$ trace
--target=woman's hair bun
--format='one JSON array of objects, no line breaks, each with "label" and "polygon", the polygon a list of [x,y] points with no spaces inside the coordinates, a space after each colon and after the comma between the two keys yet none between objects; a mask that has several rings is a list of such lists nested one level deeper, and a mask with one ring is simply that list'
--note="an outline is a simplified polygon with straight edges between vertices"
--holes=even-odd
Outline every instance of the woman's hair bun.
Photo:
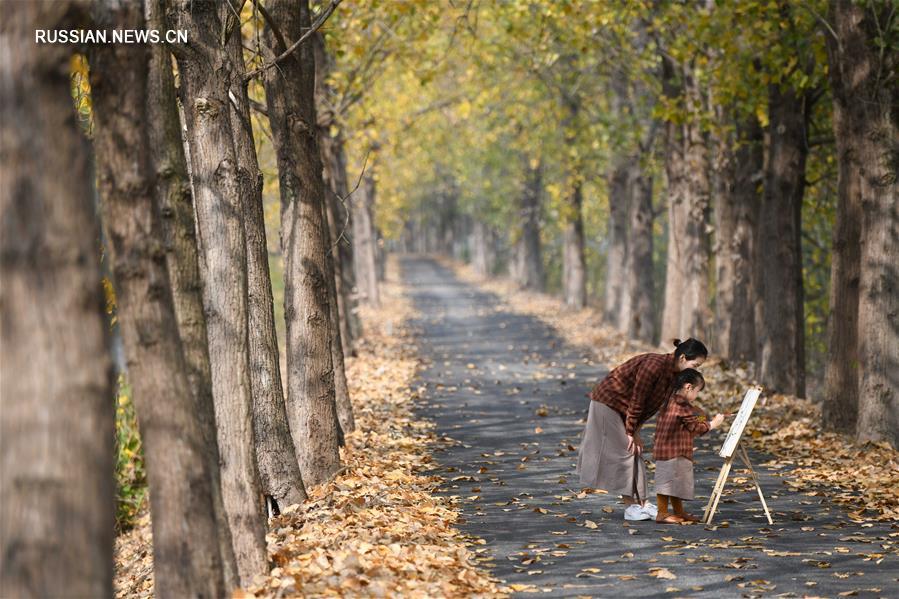
[{"label": "woman's hair bun", "polygon": [[673,338],[673,343],[676,348],[678,346],[683,342],[679,339],[675,338],[674,340]]}]

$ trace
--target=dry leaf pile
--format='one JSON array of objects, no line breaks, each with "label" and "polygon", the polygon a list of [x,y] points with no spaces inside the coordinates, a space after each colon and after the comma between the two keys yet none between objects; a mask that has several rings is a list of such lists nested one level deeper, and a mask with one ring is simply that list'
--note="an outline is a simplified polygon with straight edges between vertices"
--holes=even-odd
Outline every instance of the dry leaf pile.
[{"label": "dry leaf pile", "polygon": [[[426,474],[431,465],[430,445],[437,442],[431,424],[417,420],[411,411],[416,394],[413,388],[418,363],[404,323],[413,311],[392,276],[381,288],[383,308],[376,311],[361,309],[365,335],[358,347],[358,356],[347,360],[347,373],[358,431],[347,437],[347,446],[342,449],[344,469],[333,481],[311,490],[308,502],[286,508],[283,514],[271,519],[267,538],[273,570],[247,590],[235,592],[235,597],[330,596],[417,597],[504,596],[504,592],[477,562],[477,556],[454,525],[459,516],[450,498],[433,495],[441,479]],[[137,528],[116,540],[116,597],[152,596],[152,554],[148,514]]]},{"label": "dry leaf pile", "polygon": [[266,579],[248,590],[258,596],[294,595],[404,597],[502,596],[497,584],[476,563],[476,554],[468,548],[460,532],[452,527],[458,516],[449,498],[432,495],[441,479],[422,473],[430,468],[429,444],[436,442],[431,424],[416,420],[411,411],[415,392],[411,389],[418,364],[403,324],[412,311],[396,284],[389,282],[382,289],[383,310],[363,312],[365,335],[357,358],[348,360],[347,371],[358,431],[348,437],[344,455],[345,472],[331,482],[313,490],[309,501],[270,521],[269,548],[275,567]]},{"label": "dry leaf pile", "polygon": [[[784,483],[796,490],[815,496],[826,496],[849,509],[851,518],[859,520],[899,521],[899,452],[886,443],[859,443],[849,436],[821,431],[820,406],[811,400],[772,393],[763,404],[756,407],[744,437],[756,448],[776,457],[765,465],[770,468],[785,468]],[[535,316],[556,330],[568,343],[591,348],[597,360],[610,368],[641,352],[660,351],[658,347],[630,340],[616,330],[604,324],[600,312],[592,308],[573,310],[564,306],[560,300],[545,294],[521,291],[506,278],[480,279],[469,266],[444,261],[445,265],[453,269],[459,278],[497,295],[513,310]],[[707,386],[699,401],[711,413],[737,411],[746,389],[754,384],[751,365],[729,363],[711,358],[701,367]],[[667,345],[662,351],[672,351]]]}]

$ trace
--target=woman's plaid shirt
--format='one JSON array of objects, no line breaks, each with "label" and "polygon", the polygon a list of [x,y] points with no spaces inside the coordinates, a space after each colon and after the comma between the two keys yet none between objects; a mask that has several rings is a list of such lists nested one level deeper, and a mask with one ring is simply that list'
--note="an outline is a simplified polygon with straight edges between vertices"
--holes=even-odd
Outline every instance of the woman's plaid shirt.
[{"label": "woman's plaid shirt", "polygon": [[694,437],[704,434],[711,429],[704,412],[699,408],[691,404],[686,398],[672,393],[669,399],[661,409],[656,425],[653,449],[653,458],[657,461],[682,457],[693,460],[693,443]]},{"label": "woman's plaid shirt", "polygon": [[666,399],[675,375],[673,353],[667,354],[646,353],[634,357],[612,370],[590,393],[591,399],[607,405],[624,417],[626,434],[633,435],[636,429],[655,414]]}]

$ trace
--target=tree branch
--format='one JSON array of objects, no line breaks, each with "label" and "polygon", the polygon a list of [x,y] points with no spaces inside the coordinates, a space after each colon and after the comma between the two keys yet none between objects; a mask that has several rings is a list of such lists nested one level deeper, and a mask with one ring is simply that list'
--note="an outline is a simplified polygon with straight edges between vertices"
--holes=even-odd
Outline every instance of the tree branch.
[{"label": "tree branch", "polygon": [[[247,81],[271,68],[294,52],[300,45],[314,34],[319,29],[335,10],[342,0],[331,0],[330,4],[323,11],[309,29],[293,44],[273,60],[247,73],[244,78]],[[264,12],[262,17],[265,18]]]}]

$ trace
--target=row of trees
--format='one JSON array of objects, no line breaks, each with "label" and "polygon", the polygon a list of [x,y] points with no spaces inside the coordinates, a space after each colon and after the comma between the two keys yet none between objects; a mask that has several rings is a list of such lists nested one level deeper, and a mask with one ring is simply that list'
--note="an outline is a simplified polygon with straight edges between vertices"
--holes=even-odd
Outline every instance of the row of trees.
[{"label": "row of trees", "polygon": [[[610,322],[625,334],[650,342],[691,335],[706,339],[718,357],[755,363],[757,379],[775,391],[807,396],[807,371],[818,377],[813,396],[824,400],[824,425],[868,439],[899,440],[899,387],[893,374],[899,358],[899,327],[896,320],[897,283],[896,76],[899,51],[899,17],[892,1],[746,1],[730,3],[634,2],[506,2],[488,7],[462,5],[446,20],[439,53],[422,55],[411,82],[393,76],[371,95],[371,109],[390,132],[380,159],[392,176],[382,182],[381,224],[408,249],[445,252],[470,259],[484,275],[507,269],[523,288],[556,290],[575,308],[594,298]],[[419,107],[413,112],[399,99],[411,95]]]},{"label": "row of trees", "polygon": [[[350,202],[344,142],[327,105],[330,57],[319,28],[340,2],[323,5],[314,20],[307,0],[240,2],[203,0],[105,0],[93,4],[73,0],[14,4],[3,21],[0,60],[3,150],[0,207],[2,222],[2,467],[0,596],[112,596],[114,386],[109,329],[101,287],[101,246],[109,266],[150,481],[156,592],[161,596],[221,596],[267,572],[266,513],[306,499],[306,489],[331,479],[341,468],[339,447],[355,427],[343,363],[360,334],[355,302],[378,302],[378,254],[369,204]],[[282,381],[263,204],[263,184],[253,127],[264,117],[277,160],[285,296],[286,360]],[[189,42],[179,45],[97,45],[86,48],[34,44],[35,29],[185,29]],[[86,52],[90,75],[89,95],[76,94],[79,109],[90,118],[88,148],[72,107],[69,67],[75,52]],[[356,293],[356,279],[365,279],[364,293]]]}]

